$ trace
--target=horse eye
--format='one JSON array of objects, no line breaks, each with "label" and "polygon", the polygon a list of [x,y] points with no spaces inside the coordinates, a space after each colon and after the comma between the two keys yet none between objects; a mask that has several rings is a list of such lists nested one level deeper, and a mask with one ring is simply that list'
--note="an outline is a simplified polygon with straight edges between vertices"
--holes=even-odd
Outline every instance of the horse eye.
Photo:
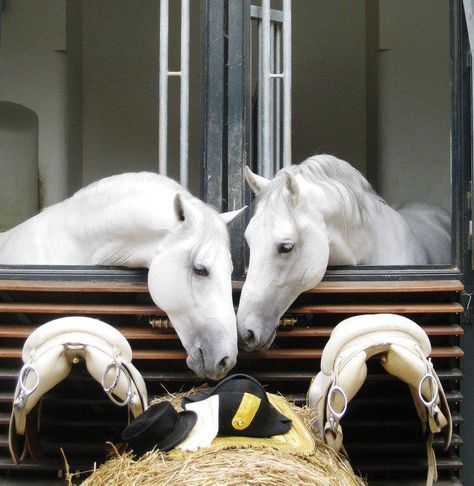
[{"label": "horse eye", "polygon": [[294,247],[294,242],[292,241],[285,241],[281,243],[280,243],[278,247],[278,252],[281,253],[288,253],[292,251]]},{"label": "horse eye", "polygon": [[202,277],[206,277],[209,276],[209,272],[205,266],[197,264],[193,266],[193,270],[195,274]]}]

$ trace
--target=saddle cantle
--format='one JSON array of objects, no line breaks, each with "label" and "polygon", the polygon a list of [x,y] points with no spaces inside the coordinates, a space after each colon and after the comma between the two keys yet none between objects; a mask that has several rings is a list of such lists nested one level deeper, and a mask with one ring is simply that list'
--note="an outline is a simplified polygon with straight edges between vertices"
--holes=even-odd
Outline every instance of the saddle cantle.
[{"label": "saddle cantle", "polygon": [[344,320],[335,327],[323,351],[321,361],[321,370],[312,381],[307,396],[308,405],[314,407],[316,412],[316,424],[325,442],[338,452],[343,448],[343,435],[340,421],[346,412],[349,401],[354,397],[366,379],[367,373],[366,360],[377,355],[386,371],[408,384],[425,435],[428,460],[428,470],[427,485],[431,485],[437,480],[436,459],[432,446],[433,434],[445,430],[445,450],[449,447],[452,431],[451,414],[442,385],[429,358],[431,351],[431,344],[424,330],[411,320],[401,316],[389,314],[355,316]]},{"label": "saddle cantle", "polygon": [[24,345],[22,355],[24,364],[20,372],[14,396],[13,407],[9,428],[9,446],[12,457],[16,464],[24,460],[28,452],[35,461],[44,453],[38,437],[40,399],[48,391],[68,376],[73,365],[84,359],[88,371],[101,385],[111,400],[119,406],[127,406],[135,418],[147,409],[147,393],[145,384],[141,375],[131,362],[132,352],[130,345],[122,334],[111,326],[97,319],[85,317],[66,317],[53,320],[39,327],[29,336]]}]

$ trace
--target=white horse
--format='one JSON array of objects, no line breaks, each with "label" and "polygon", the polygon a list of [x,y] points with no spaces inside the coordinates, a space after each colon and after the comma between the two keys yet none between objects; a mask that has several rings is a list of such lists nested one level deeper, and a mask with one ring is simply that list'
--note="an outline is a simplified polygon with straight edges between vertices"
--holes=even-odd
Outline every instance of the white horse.
[{"label": "white horse", "polygon": [[226,226],[241,210],[220,214],[196,198],[171,179],[152,173],[125,173],[103,179],[80,190],[70,198],[46,209],[23,223],[0,235],[0,264],[120,265],[130,267],[147,267],[149,291],[155,303],[167,313],[188,354],[187,365],[200,376],[218,380],[235,365],[237,353],[237,336],[235,312],[233,307],[231,283],[232,265]]},{"label": "white horse", "polygon": [[321,280],[328,265],[406,265],[450,262],[450,216],[448,212],[425,204],[414,204],[398,211],[390,207],[377,195],[363,176],[348,163],[329,155],[317,155],[300,164],[283,169],[271,180],[258,176],[246,168],[246,179],[256,196],[256,208],[245,234],[250,250],[250,261],[246,280],[242,290],[237,319],[240,345],[246,350],[265,349],[273,342],[279,319],[299,294],[316,286]]}]

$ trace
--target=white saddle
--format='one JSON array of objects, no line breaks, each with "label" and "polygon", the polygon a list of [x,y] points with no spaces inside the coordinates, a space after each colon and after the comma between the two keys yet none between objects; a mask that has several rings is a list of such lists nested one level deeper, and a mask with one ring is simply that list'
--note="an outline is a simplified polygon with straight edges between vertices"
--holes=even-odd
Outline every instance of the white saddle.
[{"label": "white saddle", "polygon": [[332,332],[330,338],[323,351],[321,361],[321,370],[312,381],[307,396],[307,404],[315,408],[317,417],[316,422],[324,441],[337,451],[341,451],[343,435],[339,422],[346,412],[348,404],[361,387],[367,376],[367,360],[376,354],[386,371],[408,384],[427,441],[428,469],[427,485],[431,485],[437,480],[436,461],[432,445],[433,434],[445,429],[445,449],[449,447],[452,431],[452,424],[450,411],[443,388],[430,360],[431,344],[424,330],[411,320],[401,316],[389,314],[365,315],[348,318],[337,325]]},{"label": "white saddle", "polygon": [[89,373],[100,383],[111,400],[119,406],[127,406],[135,418],[146,410],[148,401],[146,387],[142,376],[132,364],[132,351],[130,345],[122,334],[111,326],[97,319],[85,317],[66,317],[53,320],[37,328],[27,339],[23,348],[22,357],[24,364],[20,372],[15,392],[12,412],[9,429],[9,445],[12,458],[17,464],[23,460],[29,452],[33,459],[38,459],[43,452],[38,436],[40,399],[44,394],[69,375],[72,365],[84,360]]}]

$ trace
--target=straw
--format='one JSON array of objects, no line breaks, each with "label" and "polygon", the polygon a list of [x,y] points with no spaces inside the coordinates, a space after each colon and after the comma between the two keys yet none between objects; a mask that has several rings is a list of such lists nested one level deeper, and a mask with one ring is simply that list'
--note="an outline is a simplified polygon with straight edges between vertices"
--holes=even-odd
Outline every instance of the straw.
[{"label": "straw", "polygon": [[[194,453],[173,451],[172,455],[153,450],[137,459],[130,453],[120,452],[118,448],[112,445],[112,456],[80,484],[84,486],[154,486],[158,485],[181,486],[295,486],[300,484],[324,486],[364,486],[367,482],[354,474],[343,458],[320,440],[316,439],[317,447],[315,453],[310,455],[278,450],[271,448],[251,448],[201,449]],[[314,431],[314,412],[307,406],[302,408],[292,404],[292,408],[310,430]],[[204,389],[200,387],[184,393],[172,394],[153,400],[151,404],[167,399],[179,410],[182,397]],[[67,477],[70,486],[79,485],[77,475],[71,474]]]}]

